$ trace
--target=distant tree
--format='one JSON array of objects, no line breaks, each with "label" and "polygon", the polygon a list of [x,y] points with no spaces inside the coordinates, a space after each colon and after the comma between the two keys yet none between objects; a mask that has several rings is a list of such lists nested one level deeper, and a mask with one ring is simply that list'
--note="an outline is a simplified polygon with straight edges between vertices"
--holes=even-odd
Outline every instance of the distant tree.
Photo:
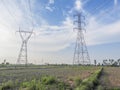
[{"label": "distant tree", "polygon": [[119,67],[120,65],[120,59],[117,60]]},{"label": "distant tree", "polygon": [[118,62],[116,61],[111,65],[114,66],[118,66]]},{"label": "distant tree", "polygon": [[6,60],[5,58],[3,63],[6,64]]},{"label": "distant tree", "polygon": [[98,63],[98,66],[100,66],[100,63]]},{"label": "distant tree", "polygon": [[94,61],[94,65],[96,66],[97,65],[97,61],[95,59]]},{"label": "distant tree", "polygon": [[49,63],[45,63],[45,65],[49,66],[50,64]]},{"label": "distant tree", "polygon": [[4,67],[4,63],[2,61],[1,65],[2,64],[1,66]]},{"label": "distant tree", "polygon": [[108,65],[107,60],[103,60],[103,65]]},{"label": "distant tree", "polygon": [[113,60],[115,59],[109,59],[110,65],[113,65],[115,61]]},{"label": "distant tree", "polygon": [[6,65],[9,65],[9,62],[6,62]]}]

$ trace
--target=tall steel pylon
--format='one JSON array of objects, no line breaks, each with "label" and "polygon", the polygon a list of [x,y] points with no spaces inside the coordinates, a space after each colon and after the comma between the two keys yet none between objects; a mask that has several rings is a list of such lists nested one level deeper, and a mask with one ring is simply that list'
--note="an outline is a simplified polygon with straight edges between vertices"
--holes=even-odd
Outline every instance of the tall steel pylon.
[{"label": "tall steel pylon", "polygon": [[82,12],[78,12],[80,13],[76,13],[74,16],[75,20],[74,23],[75,27],[76,28],[72,29],[77,31],[77,36],[75,48],[73,60],[73,64],[82,65],[87,65],[91,63],[90,60],[89,54],[87,48],[84,37],[84,32],[82,32],[86,29],[84,29],[85,23],[85,16],[83,16]]},{"label": "tall steel pylon", "polygon": [[18,31],[22,40],[22,42],[20,50],[17,61],[17,64],[23,64],[27,65],[28,64],[28,60],[27,49],[27,45],[28,41],[30,38],[33,32],[33,30],[29,32],[30,31],[22,31],[19,27],[19,31]]}]

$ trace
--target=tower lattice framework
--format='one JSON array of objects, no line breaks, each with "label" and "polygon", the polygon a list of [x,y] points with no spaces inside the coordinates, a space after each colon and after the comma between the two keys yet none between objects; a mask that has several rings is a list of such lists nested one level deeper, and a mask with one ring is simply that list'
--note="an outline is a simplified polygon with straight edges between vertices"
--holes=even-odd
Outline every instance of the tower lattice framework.
[{"label": "tower lattice framework", "polygon": [[80,13],[76,13],[74,16],[75,20],[74,22],[75,28],[73,29],[77,31],[77,35],[75,48],[73,60],[73,64],[82,65],[87,65],[91,63],[90,60],[89,54],[87,48],[86,43],[84,37],[84,32],[82,32],[86,29],[84,29],[85,25],[85,15],[84,17],[81,11]]},{"label": "tower lattice framework", "polygon": [[22,40],[22,42],[20,50],[17,61],[17,64],[23,64],[27,65],[28,64],[28,60],[27,47],[28,40],[29,40],[33,32],[33,30],[29,32],[30,31],[23,31],[19,29],[19,31],[18,31]]}]

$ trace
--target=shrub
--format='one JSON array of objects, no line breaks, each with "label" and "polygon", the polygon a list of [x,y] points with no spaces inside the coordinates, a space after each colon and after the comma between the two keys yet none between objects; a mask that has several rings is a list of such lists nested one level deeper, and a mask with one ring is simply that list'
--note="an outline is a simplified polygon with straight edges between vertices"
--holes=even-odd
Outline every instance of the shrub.
[{"label": "shrub", "polygon": [[2,84],[1,89],[2,90],[13,89],[14,85],[12,81],[11,80],[7,82]]},{"label": "shrub", "polygon": [[36,84],[37,86],[37,81],[35,79],[30,82],[29,90],[37,90],[36,87],[37,89]]},{"label": "shrub", "polygon": [[35,79],[29,82],[23,82],[22,84],[22,88],[21,86],[20,90],[47,90],[45,89],[45,85],[43,85],[40,81],[36,81]]},{"label": "shrub", "polygon": [[83,85],[84,86],[80,86],[75,89],[76,90],[91,90],[89,88]]},{"label": "shrub", "polygon": [[112,88],[114,89],[110,89],[113,90],[120,90],[120,88]]},{"label": "shrub", "polygon": [[80,77],[76,77],[78,78],[75,78],[75,86],[79,86],[82,81]]},{"label": "shrub", "polygon": [[105,88],[100,85],[97,87],[97,90],[105,90]]},{"label": "shrub", "polygon": [[46,89],[45,85],[43,85],[39,80],[38,83],[36,85],[36,90],[46,90],[45,87]]},{"label": "shrub", "polygon": [[76,88],[76,90],[93,90],[94,89],[94,85],[95,87],[98,83],[98,79],[101,74],[101,73],[103,69],[99,69],[101,70],[97,70],[93,75],[88,78],[83,80],[79,87]]},{"label": "shrub", "polygon": [[54,77],[50,76],[46,76],[41,78],[41,82],[46,85],[50,85],[56,83],[56,81]]},{"label": "shrub", "polygon": [[58,85],[58,89],[61,90],[65,90],[66,86],[64,82],[60,82]]},{"label": "shrub", "polygon": [[30,83],[28,82],[23,82],[21,86],[24,88],[26,88],[30,86]]}]

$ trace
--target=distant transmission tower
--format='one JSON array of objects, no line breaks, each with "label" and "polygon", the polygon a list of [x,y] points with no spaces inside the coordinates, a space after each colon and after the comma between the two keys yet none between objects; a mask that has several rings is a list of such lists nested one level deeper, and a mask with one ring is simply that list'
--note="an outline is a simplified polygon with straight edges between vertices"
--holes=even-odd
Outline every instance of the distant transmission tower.
[{"label": "distant transmission tower", "polygon": [[33,32],[33,30],[29,32],[30,31],[24,31],[20,30],[20,29],[19,27],[19,31],[18,31],[22,40],[22,44],[21,47],[17,61],[17,64],[23,64],[27,65],[28,63],[27,49],[27,45],[28,41],[30,38]]},{"label": "distant transmission tower", "polygon": [[89,54],[87,48],[84,38],[84,33],[83,32],[84,28],[83,28],[85,25],[85,18],[82,13],[81,11],[80,13],[76,13],[74,16],[74,17],[76,20],[74,22],[75,26],[74,30],[78,31],[77,32],[77,36],[75,48],[73,60],[73,64],[83,65],[87,65],[91,63],[90,60]]}]

